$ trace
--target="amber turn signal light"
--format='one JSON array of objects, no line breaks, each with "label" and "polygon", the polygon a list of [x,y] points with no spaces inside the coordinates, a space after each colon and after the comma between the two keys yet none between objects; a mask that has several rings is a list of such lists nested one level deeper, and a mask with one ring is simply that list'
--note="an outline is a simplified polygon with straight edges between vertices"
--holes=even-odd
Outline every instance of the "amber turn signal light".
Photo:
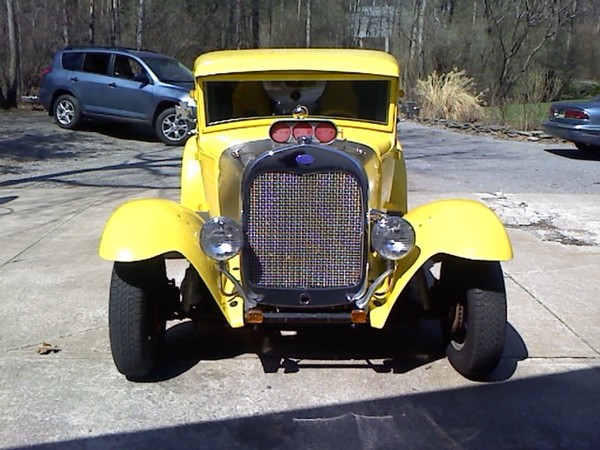
[{"label": "amber turn signal light", "polygon": [[264,318],[262,311],[255,309],[251,309],[253,310],[249,310],[246,314],[246,322],[252,324],[259,324],[263,322]]},{"label": "amber turn signal light", "polygon": [[353,310],[351,313],[351,322],[357,324],[362,324],[367,323],[367,315],[366,311],[358,309],[357,310]]}]

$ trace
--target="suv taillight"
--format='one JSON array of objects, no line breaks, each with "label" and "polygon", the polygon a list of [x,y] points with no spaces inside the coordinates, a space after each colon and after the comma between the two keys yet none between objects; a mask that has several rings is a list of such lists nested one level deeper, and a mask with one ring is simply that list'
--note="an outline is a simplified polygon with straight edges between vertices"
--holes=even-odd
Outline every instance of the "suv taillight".
[{"label": "suv taillight", "polygon": [[52,67],[50,66],[48,66],[44,68],[41,73],[40,76],[42,78],[46,75],[52,71]]},{"label": "suv taillight", "polygon": [[589,119],[589,115],[585,112],[581,110],[577,109],[566,109],[565,112],[565,118],[572,119],[576,119],[585,120]]}]

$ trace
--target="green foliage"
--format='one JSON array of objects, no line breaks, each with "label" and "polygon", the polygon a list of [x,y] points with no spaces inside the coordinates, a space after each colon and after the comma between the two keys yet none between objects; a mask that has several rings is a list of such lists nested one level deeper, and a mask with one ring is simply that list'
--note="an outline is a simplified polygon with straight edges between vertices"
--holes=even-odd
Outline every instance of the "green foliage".
[{"label": "green foliage", "polygon": [[550,105],[550,102],[542,102],[540,103],[512,103],[499,106],[488,107],[483,110],[482,121],[491,124],[497,124],[504,125],[510,128],[518,130],[533,130],[540,129],[541,122],[547,118]]},{"label": "green foliage", "polygon": [[428,118],[444,119],[462,121],[474,121],[481,117],[482,93],[476,93],[473,79],[466,76],[465,72],[455,69],[445,74],[432,73],[424,80],[419,80],[415,90],[420,107],[421,116]]},{"label": "green foliage", "polygon": [[596,96],[600,94],[600,83],[590,80],[575,80],[565,86],[562,92],[561,98],[566,100],[588,98]]}]

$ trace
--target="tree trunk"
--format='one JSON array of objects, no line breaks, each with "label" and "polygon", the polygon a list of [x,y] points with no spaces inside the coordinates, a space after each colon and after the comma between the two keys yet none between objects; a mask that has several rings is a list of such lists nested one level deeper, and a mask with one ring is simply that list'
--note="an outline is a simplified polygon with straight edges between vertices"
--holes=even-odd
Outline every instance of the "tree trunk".
[{"label": "tree trunk", "polygon": [[259,11],[260,9],[259,0],[252,0],[251,11],[251,21],[252,43],[252,48],[260,48],[260,21],[259,23],[260,18]]},{"label": "tree trunk", "polygon": [[411,35],[409,53],[409,60],[411,65],[417,69],[413,71],[415,78],[410,81],[414,82],[424,76],[424,25],[426,9],[427,4],[426,0],[415,0],[413,6],[414,16],[414,20]]},{"label": "tree trunk", "polygon": [[95,41],[95,0],[90,0],[89,7],[89,18],[88,37],[88,41],[90,45],[94,45]]},{"label": "tree trunk", "polygon": [[120,38],[119,13],[119,0],[111,0],[110,5],[110,45],[115,46],[119,44]]},{"label": "tree trunk", "polygon": [[138,11],[137,21],[136,36],[136,47],[138,50],[142,49],[143,26],[144,24],[145,9],[144,0],[139,0]]},{"label": "tree trunk", "polygon": [[243,25],[242,20],[243,22],[242,7],[242,0],[235,0],[234,3],[233,21],[234,23],[234,44],[236,49],[240,49],[242,46],[242,33]]},{"label": "tree trunk", "polygon": [[63,41],[64,45],[66,46],[70,45],[70,9],[68,4],[68,0],[62,0],[63,29],[62,33]]},{"label": "tree trunk", "polygon": [[15,22],[15,12],[14,10],[15,4],[14,0],[6,0],[7,16],[7,23],[9,46],[9,59],[8,82],[6,90],[6,96],[3,103],[5,107],[16,107],[17,105],[19,77],[18,70],[18,63],[19,59],[17,38]]},{"label": "tree trunk", "polygon": [[306,48],[310,48],[311,34],[311,0],[305,0],[307,1],[306,10],[307,17],[306,18],[306,28],[305,33],[306,37],[305,42]]}]

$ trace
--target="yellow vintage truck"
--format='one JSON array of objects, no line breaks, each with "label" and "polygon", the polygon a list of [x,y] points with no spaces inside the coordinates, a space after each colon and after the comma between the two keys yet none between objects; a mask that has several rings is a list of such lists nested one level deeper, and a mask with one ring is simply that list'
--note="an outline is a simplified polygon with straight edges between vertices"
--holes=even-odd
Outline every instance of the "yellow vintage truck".
[{"label": "yellow vintage truck", "polygon": [[[506,326],[506,297],[501,262],[512,258],[511,244],[503,225],[492,211],[478,202],[460,199],[436,201],[408,211],[405,160],[396,132],[401,69],[393,56],[379,51],[340,49],[261,49],[210,52],[199,56],[194,65],[195,87],[191,94],[197,105],[197,129],[185,146],[182,161],[180,203],[164,199],[133,200],[122,205],[109,217],[98,249],[101,257],[114,262],[109,299],[109,329],[113,358],[118,370],[130,379],[144,379],[155,371],[167,320],[184,319],[202,320],[206,314],[216,314],[230,326],[263,329],[296,329],[309,326],[392,327],[409,299],[408,290],[418,293],[419,311],[441,321],[448,359],[461,374],[472,379],[484,379],[502,358]],[[167,279],[165,259],[182,257],[190,263],[182,283]],[[184,104],[178,111],[183,118],[189,113]]]}]

